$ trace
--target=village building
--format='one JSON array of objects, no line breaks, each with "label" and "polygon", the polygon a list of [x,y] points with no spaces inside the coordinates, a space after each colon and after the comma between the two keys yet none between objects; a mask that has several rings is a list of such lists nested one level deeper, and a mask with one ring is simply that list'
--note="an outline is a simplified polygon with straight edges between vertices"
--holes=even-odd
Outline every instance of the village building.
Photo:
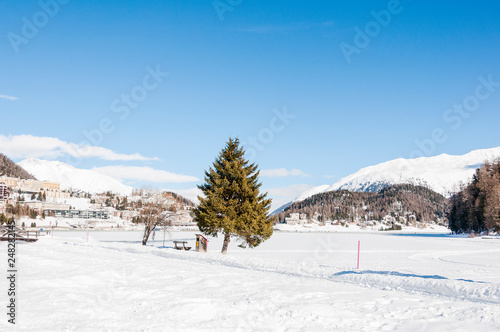
[{"label": "village building", "polygon": [[18,187],[18,184],[20,180],[19,178],[15,178],[4,176],[0,176],[0,183],[2,183],[8,186],[9,187],[14,188]]},{"label": "village building", "polygon": [[290,217],[285,217],[285,222],[290,225],[303,225],[307,223],[308,223],[307,216],[306,214],[292,213],[291,212]]}]

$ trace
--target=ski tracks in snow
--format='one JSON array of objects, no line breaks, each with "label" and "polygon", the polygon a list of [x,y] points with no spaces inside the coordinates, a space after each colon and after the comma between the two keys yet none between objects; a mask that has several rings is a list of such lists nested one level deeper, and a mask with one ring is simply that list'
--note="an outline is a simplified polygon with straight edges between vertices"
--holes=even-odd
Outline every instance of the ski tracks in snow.
[{"label": "ski tracks in snow", "polygon": [[[99,243],[98,247],[114,250],[124,251],[135,254],[145,254],[159,256],[163,258],[189,261],[201,264],[216,264],[228,267],[258,271],[264,273],[272,273],[301,278],[329,280],[333,282],[346,283],[368,288],[376,288],[387,291],[399,291],[412,294],[441,297],[452,300],[477,302],[488,304],[500,305],[500,284],[481,281],[458,279],[451,279],[437,275],[427,275],[397,271],[362,270],[345,269],[317,264],[313,260],[306,262],[280,261],[265,260],[260,258],[213,254],[201,254],[194,252],[176,251],[170,248],[132,247],[118,243]],[[436,253],[421,253],[410,257],[414,259],[425,257],[431,257],[436,258]],[[439,258],[445,257],[447,253],[443,253]],[[455,251],[452,255],[458,255]]]}]

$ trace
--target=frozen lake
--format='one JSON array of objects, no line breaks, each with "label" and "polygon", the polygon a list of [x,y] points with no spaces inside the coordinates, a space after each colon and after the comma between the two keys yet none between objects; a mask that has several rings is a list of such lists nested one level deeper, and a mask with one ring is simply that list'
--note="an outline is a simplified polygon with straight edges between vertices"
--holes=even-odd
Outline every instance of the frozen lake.
[{"label": "frozen lake", "polygon": [[[440,270],[447,277],[453,278],[476,277],[483,281],[493,281],[500,282],[500,257],[494,257],[493,253],[500,251],[500,239],[468,238],[442,234],[428,234],[368,233],[299,233],[275,232],[270,240],[253,249],[242,249],[234,239],[230,244],[228,255],[236,257],[251,257],[280,262],[287,261],[311,263],[347,269],[356,268],[358,243],[360,240],[360,269],[409,271],[424,274],[439,274]],[[90,237],[101,242],[113,242],[133,244],[141,244],[143,231],[124,232],[95,231],[90,233]],[[195,232],[165,232],[165,247],[173,249],[173,240],[188,241],[188,246],[195,247]],[[65,232],[55,232],[55,237],[72,237],[85,239],[87,233],[83,231],[67,231]],[[222,246],[222,238],[209,238],[209,253],[218,254]],[[147,246],[163,247],[163,231],[157,231],[154,242],[151,238]]]},{"label": "frozen lake", "polygon": [[[500,238],[467,238],[444,235],[401,235],[382,233],[294,233],[276,232],[271,239],[254,249],[242,249],[233,241],[226,256],[219,255],[222,244],[221,238],[209,238],[209,254],[172,250],[172,240],[184,240],[194,248],[195,232],[166,232],[164,248],[162,231],[156,233],[155,241],[141,246],[142,232],[106,232],[92,231],[88,243],[84,231],[58,232],[35,243],[18,245],[19,271],[19,325],[27,330],[78,330],[167,331],[179,328],[189,331],[236,331],[407,330],[478,330],[500,330]],[[361,244],[360,269],[356,269],[358,240]]]}]

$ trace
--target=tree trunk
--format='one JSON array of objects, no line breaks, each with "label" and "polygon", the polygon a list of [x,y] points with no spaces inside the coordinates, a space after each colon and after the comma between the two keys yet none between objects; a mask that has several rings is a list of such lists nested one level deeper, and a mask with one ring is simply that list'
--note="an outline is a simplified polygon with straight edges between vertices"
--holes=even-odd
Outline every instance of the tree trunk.
[{"label": "tree trunk", "polygon": [[224,255],[227,253],[228,246],[230,242],[230,233],[226,233],[225,232],[223,245],[221,253]]},{"label": "tree trunk", "polygon": [[149,238],[151,232],[154,227],[151,227],[151,225],[147,225],[146,223],[145,228],[142,243],[142,245],[146,245]]}]

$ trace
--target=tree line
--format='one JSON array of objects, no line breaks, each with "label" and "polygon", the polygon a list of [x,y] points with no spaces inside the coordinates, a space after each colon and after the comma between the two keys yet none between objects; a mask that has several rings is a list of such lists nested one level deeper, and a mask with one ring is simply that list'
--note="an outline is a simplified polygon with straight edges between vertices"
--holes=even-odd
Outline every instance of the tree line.
[{"label": "tree line", "polygon": [[492,231],[493,230],[500,231],[500,159],[492,163],[487,162],[481,168],[477,169],[470,184],[461,186],[461,190],[450,198],[449,203],[449,211],[447,215],[450,229],[455,233]]},{"label": "tree line", "polygon": [[293,203],[283,211],[277,215],[278,222],[283,222],[290,213],[305,213],[310,220],[315,214],[320,221],[333,220],[378,220],[382,220],[385,216],[390,215],[396,218],[403,217],[408,221],[412,215],[416,221],[438,221],[445,217],[446,211],[446,198],[430,189],[425,187],[408,184],[399,184],[385,187],[377,192],[353,192],[345,190],[334,191],[317,194],[305,200]]},{"label": "tree line", "polygon": [[0,153],[0,176],[4,176],[25,179],[31,179],[36,180],[36,178],[14,162],[6,156],[4,154]]}]

